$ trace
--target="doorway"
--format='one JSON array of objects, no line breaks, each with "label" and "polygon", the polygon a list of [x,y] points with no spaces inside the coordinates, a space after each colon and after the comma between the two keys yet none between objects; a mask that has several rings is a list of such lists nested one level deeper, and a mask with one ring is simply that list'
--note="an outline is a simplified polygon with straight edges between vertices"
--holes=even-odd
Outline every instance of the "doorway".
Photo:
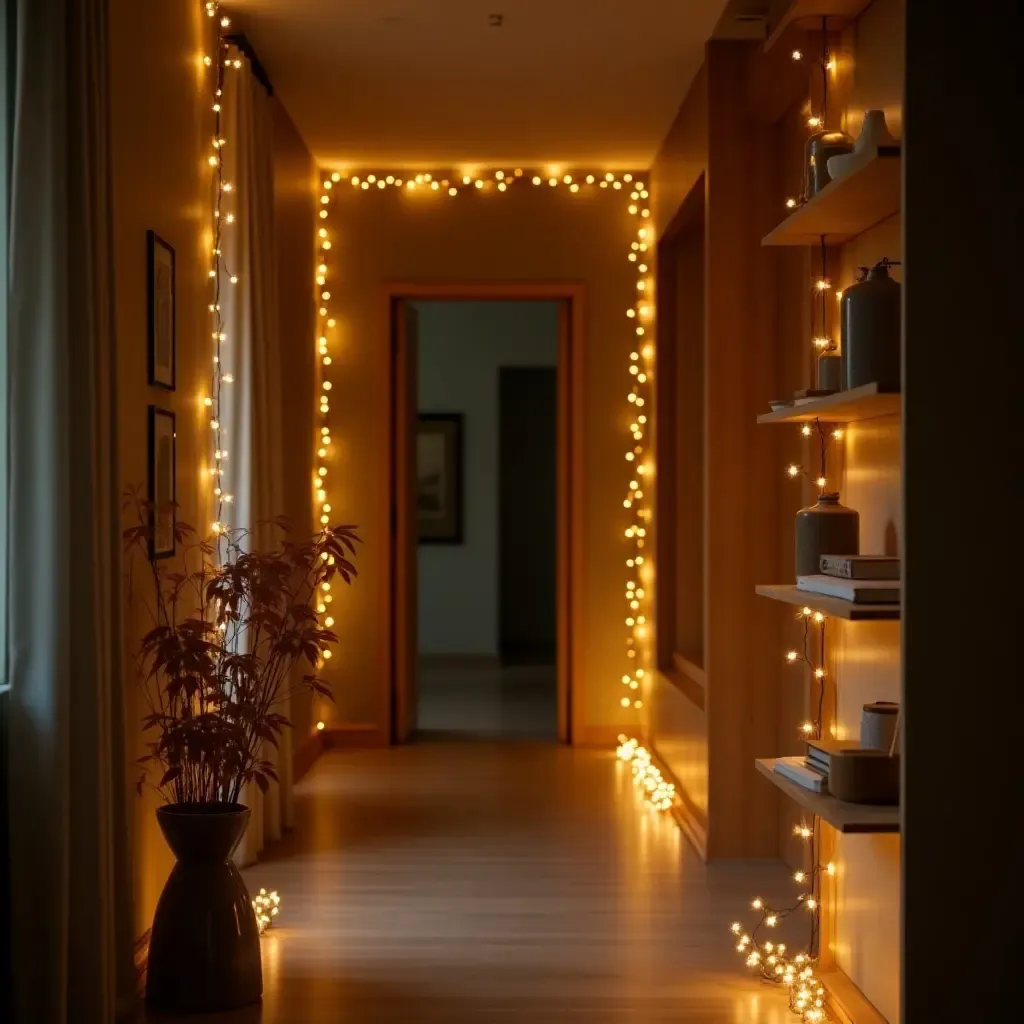
[{"label": "doorway", "polygon": [[573,425],[581,410],[577,401],[582,294],[577,286],[412,286],[389,289],[393,392],[391,741],[444,736],[572,741],[572,583],[580,571],[579,532],[571,527],[579,513],[571,499],[583,463],[575,451]]}]

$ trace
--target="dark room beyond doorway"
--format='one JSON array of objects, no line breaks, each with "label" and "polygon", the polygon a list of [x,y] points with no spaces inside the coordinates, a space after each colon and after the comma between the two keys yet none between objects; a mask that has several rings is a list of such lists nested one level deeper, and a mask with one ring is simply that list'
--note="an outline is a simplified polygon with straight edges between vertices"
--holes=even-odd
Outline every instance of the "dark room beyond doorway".
[{"label": "dark room beyond doorway", "polygon": [[556,621],[557,383],[560,313],[558,301],[417,301],[416,371],[419,420],[416,450],[421,542],[418,549],[418,647],[420,664],[417,718],[420,735],[557,739]]}]

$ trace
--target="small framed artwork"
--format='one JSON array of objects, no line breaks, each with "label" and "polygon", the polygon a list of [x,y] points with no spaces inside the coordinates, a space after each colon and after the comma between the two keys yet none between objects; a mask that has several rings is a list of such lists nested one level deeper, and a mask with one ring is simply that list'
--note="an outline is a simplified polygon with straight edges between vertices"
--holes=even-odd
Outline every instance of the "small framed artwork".
[{"label": "small framed artwork", "polygon": [[176,385],[176,360],[175,259],[174,249],[153,231],[147,231],[148,309],[148,369],[150,385],[173,391]]},{"label": "small framed artwork", "polygon": [[420,543],[463,544],[463,489],[462,485],[463,465],[463,416],[458,413],[419,414],[416,451],[418,529]]},{"label": "small framed artwork", "polygon": [[150,555],[155,558],[173,557],[175,551],[176,511],[176,422],[174,413],[150,404],[148,430],[148,495],[152,508],[150,519]]}]

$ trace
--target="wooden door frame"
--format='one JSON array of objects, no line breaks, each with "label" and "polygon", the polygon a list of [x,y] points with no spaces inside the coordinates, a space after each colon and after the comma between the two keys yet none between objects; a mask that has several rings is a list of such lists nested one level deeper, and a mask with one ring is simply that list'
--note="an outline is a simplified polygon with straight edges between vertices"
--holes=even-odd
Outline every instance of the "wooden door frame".
[{"label": "wooden door frame", "polygon": [[385,389],[387,473],[382,474],[386,491],[383,506],[388,516],[385,575],[380,621],[383,627],[378,648],[379,683],[378,706],[383,711],[387,741],[394,742],[396,702],[405,698],[396,673],[412,631],[405,612],[409,603],[399,600],[396,559],[398,508],[411,500],[405,481],[408,475],[397,472],[398,432],[409,410],[399,408],[396,399],[398,360],[410,355],[399,351],[399,336],[395,329],[395,313],[402,301],[558,301],[560,305],[557,369],[557,581],[556,585],[558,724],[558,741],[573,744],[582,737],[583,683],[577,668],[582,664],[582,602],[584,566],[584,400],[585,286],[571,282],[391,282],[384,285],[382,298],[385,335],[376,347],[380,363],[378,377]]}]

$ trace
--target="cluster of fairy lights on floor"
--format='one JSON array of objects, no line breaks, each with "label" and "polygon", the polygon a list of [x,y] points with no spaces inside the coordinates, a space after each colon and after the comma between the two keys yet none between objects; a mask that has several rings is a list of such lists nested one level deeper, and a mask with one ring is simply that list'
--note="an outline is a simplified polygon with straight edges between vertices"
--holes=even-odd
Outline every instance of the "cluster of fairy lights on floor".
[{"label": "cluster of fairy lights on floor", "polygon": [[[627,213],[638,220],[637,230],[626,256],[635,269],[635,302],[624,312],[631,329],[629,412],[630,447],[625,454],[632,476],[623,505],[633,513],[624,535],[630,546],[626,562],[628,578],[625,586],[628,670],[620,678],[626,693],[620,698],[621,707],[638,712],[643,708],[642,689],[647,671],[642,666],[649,629],[645,609],[650,577],[646,548],[652,515],[649,500],[644,498],[654,468],[643,443],[647,435],[655,348],[650,332],[654,314],[653,280],[648,263],[653,240],[646,184],[629,173],[612,174],[527,173],[522,167],[446,176],[428,173],[343,175],[337,172],[322,177],[317,238],[319,258],[316,273],[318,308],[317,354],[322,368],[318,399],[321,421],[316,441],[318,463],[314,483],[322,524],[328,525],[330,509],[325,484],[330,433],[327,421],[333,384],[329,375],[331,344],[336,322],[330,313],[329,256],[333,241],[327,222],[333,197],[343,183],[360,192],[389,189],[454,198],[463,193],[504,193],[517,186],[561,188],[571,196],[595,189],[622,192],[627,196]],[[636,740],[624,734],[619,737],[618,757],[631,763],[636,784],[652,806],[667,811],[675,800],[675,786],[663,777],[650,752]]]},{"label": "cluster of fairy lights on floor", "polygon": [[[230,26],[230,18],[220,14],[220,4],[214,0],[204,0],[205,14],[219,25],[216,44],[217,56],[202,55],[202,64],[213,73],[211,104],[213,115],[213,133],[208,163],[213,172],[211,190],[213,195],[209,278],[211,293],[208,309],[211,317],[213,349],[213,367],[210,392],[201,399],[212,433],[212,464],[205,473],[213,482],[214,516],[211,528],[218,540],[217,557],[221,554],[219,542],[228,528],[224,521],[225,507],[233,504],[234,496],[224,490],[224,462],[230,455],[225,445],[225,430],[221,421],[222,388],[234,384],[234,375],[223,368],[222,347],[229,341],[221,304],[222,286],[225,280],[232,286],[238,285],[238,276],[227,267],[222,249],[225,232],[236,223],[236,215],[226,209],[228,197],[235,193],[234,185],[225,176],[224,151],[228,141],[222,136],[225,75],[231,70],[242,69],[242,62],[237,56],[231,56],[231,45],[221,34]],[[260,935],[270,927],[280,912],[281,896],[276,892],[261,888],[251,902]]]}]

